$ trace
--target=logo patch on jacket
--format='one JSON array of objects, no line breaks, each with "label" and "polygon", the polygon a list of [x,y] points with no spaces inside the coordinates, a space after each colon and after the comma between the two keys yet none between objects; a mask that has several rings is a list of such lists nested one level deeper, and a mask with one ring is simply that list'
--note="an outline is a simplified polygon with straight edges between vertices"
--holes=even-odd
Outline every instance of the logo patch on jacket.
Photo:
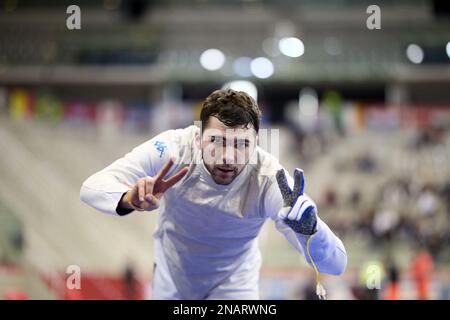
[{"label": "logo patch on jacket", "polygon": [[160,158],[162,157],[164,153],[167,148],[166,144],[164,144],[166,143],[161,141],[157,141],[154,143],[154,147],[155,145],[157,152],[158,150],[160,154]]}]

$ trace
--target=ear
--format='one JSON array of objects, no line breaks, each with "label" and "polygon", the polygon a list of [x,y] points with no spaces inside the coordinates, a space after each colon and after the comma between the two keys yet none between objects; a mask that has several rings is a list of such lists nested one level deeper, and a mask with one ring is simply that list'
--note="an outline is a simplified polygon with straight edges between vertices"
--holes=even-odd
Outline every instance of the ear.
[{"label": "ear", "polygon": [[195,131],[195,135],[194,140],[195,140],[195,144],[200,150],[201,146],[201,129]]}]

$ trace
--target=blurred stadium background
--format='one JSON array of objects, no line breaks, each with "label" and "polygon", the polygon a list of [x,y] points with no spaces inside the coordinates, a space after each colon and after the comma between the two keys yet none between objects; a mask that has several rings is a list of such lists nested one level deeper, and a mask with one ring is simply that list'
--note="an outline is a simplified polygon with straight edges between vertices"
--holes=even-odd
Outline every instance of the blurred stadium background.
[{"label": "blurred stadium background", "polygon": [[[343,277],[323,277],[330,299],[450,299],[450,9],[444,1],[277,0],[140,0],[44,1],[6,0],[0,6],[0,299],[139,299],[151,297],[152,239],[157,213],[136,214],[114,218],[94,211],[79,201],[79,188],[84,179],[162,130],[190,125],[198,117],[201,101],[212,91],[226,85],[253,92],[264,112],[264,127],[280,129],[280,160],[291,172],[297,165],[306,171],[307,191],[318,204],[320,214],[344,241],[349,255],[349,266]],[[269,221],[259,237],[264,261],[261,277],[261,297],[269,299],[313,299],[313,273]],[[81,30],[66,29],[67,7],[76,3],[81,9]],[[381,7],[381,30],[368,30],[366,8],[373,3]],[[66,289],[67,267],[73,265],[81,267],[81,290]],[[381,289],[370,290],[374,278],[379,272]]]}]

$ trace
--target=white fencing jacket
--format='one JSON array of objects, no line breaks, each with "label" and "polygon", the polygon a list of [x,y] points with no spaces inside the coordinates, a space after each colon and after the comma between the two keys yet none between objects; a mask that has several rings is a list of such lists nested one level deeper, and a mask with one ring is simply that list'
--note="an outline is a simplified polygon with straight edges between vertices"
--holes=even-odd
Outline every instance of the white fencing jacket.
[{"label": "white fencing jacket", "polygon": [[[199,135],[199,128],[194,125],[183,129],[168,130],[135,148],[130,152],[104,169],[90,176],[82,185],[80,195],[82,200],[99,211],[115,215],[118,204],[123,194],[140,178],[155,175],[171,156],[175,161],[168,176],[187,166],[189,170],[183,179],[165,192],[161,201],[157,228],[154,234],[155,244],[155,263],[162,273],[154,279],[154,297],[172,299],[239,298],[257,298],[259,272],[261,260],[257,237],[264,222],[269,218],[274,220],[277,228],[300,253],[310,262],[306,254],[306,237],[297,234],[276,217],[284,203],[275,178],[276,171],[282,168],[277,159],[257,146],[250,161],[230,185],[219,185],[214,182],[203,162],[200,149],[195,142],[195,134]],[[338,275],[345,270],[347,259],[346,251],[341,241],[322,220],[318,219],[318,230],[310,243],[310,253],[320,272]],[[288,176],[289,183],[293,184],[293,178]]]}]

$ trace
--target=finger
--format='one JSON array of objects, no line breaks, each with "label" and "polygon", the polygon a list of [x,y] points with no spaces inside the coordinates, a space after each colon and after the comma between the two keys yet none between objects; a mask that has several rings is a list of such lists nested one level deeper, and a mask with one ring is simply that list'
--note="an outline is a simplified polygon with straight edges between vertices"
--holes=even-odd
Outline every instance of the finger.
[{"label": "finger", "polygon": [[304,173],[302,169],[296,168],[294,171],[294,188],[293,193],[296,195],[303,195],[304,191],[304,184],[305,186],[304,177]]},{"label": "finger", "polygon": [[139,193],[138,195],[139,190],[138,183],[135,184],[137,185],[134,185],[130,192],[131,192],[131,194],[130,198],[133,204],[139,203]]},{"label": "finger", "polygon": [[145,200],[145,181],[141,179],[142,180],[139,180],[137,184],[138,186],[138,193],[139,201],[142,202]]},{"label": "finger", "polygon": [[289,220],[294,221],[299,220],[299,211],[295,210],[291,210],[287,216],[286,218]]},{"label": "finger", "polygon": [[172,166],[174,162],[172,158],[170,158],[164,165],[160,170],[155,177],[157,181],[162,179],[168,172]]},{"label": "finger", "polygon": [[164,181],[164,185],[163,192],[175,184],[179,181],[187,174],[188,170],[188,168],[183,168],[180,170],[171,177],[168,179]]},{"label": "finger", "polygon": [[127,201],[130,201],[133,205],[137,207],[139,206],[138,204],[140,203],[138,193],[138,185],[137,183],[126,193],[129,193]]},{"label": "finger", "polygon": [[289,213],[287,217],[290,220],[300,220],[301,216],[302,216],[301,213],[302,211],[295,208],[293,208]]},{"label": "finger", "polygon": [[312,234],[315,232],[317,224],[316,209],[315,207],[311,205],[304,212],[300,221],[302,228],[303,229],[301,233],[306,234]]},{"label": "finger", "polygon": [[283,207],[278,214],[278,218],[282,220],[284,220],[287,216],[291,209],[290,207]]},{"label": "finger", "polygon": [[291,190],[288,184],[286,175],[284,169],[281,169],[277,171],[276,176],[277,182],[283,198],[285,205],[291,206],[290,202],[289,204],[290,198]]},{"label": "finger", "polygon": [[151,203],[147,201],[146,196],[145,199],[143,202],[141,202],[139,207],[143,210],[140,211],[149,210],[147,209],[151,208]]},{"label": "finger", "polygon": [[153,188],[154,184],[152,179],[151,178],[147,178],[145,181],[145,192],[146,196],[148,194],[152,194],[153,192]]},{"label": "finger", "polygon": [[146,201],[150,204],[149,208],[150,207],[153,209],[155,209],[159,207],[160,201],[158,198],[153,195],[149,194],[146,195]]},{"label": "finger", "polygon": [[297,200],[302,202],[300,202],[295,204],[293,208],[287,218],[291,220],[300,220],[301,217],[303,212],[302,210],[307,207],[310,203],[307,199],[301,199]]},{"label": "finger", "polygon": [[315,207],[312,205],[311,205],[307,207],[302,215],[305,219],[309,219],[310,218],[309,216],[313,214],[314,214]]}]

